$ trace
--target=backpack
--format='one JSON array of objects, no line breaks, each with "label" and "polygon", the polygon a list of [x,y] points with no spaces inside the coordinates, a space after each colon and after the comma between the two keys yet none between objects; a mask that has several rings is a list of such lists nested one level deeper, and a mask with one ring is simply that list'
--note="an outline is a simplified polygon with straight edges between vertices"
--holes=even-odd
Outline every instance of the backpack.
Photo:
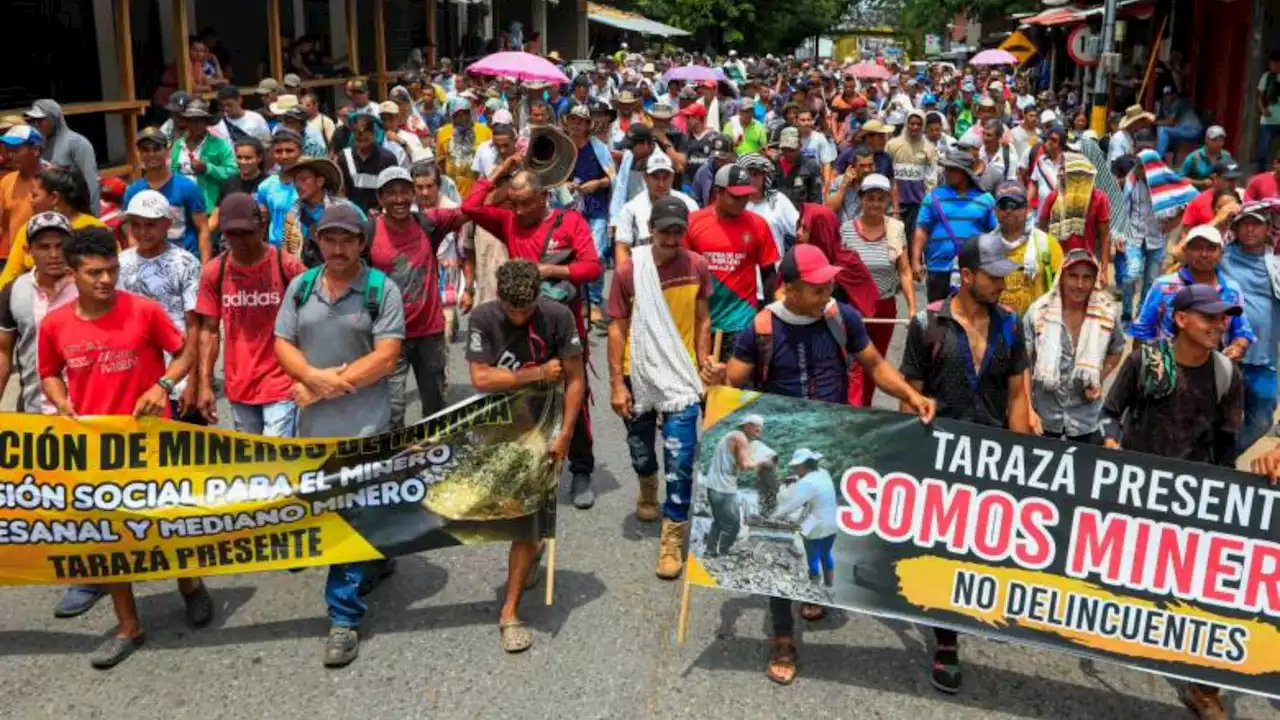
[{"label": "backpack", "polygon": [[[219,263],[215,284],[217,291],[217,297],[220,304],[223,292],[223,284],[230,251],[225,251],[219,255],[218,261]],[[276,252],[277,267],[283,287],[287,287],[289,282],[288,278],[285,271],[283,260],[284,252],[282,248],[270,248]]]},{"label": "backpack", "polygon": [[[370,266],[366,283],[364,310],[370,315],[372,323],[376,324],[380,314],[380,308],[387,280],[387,276],[381,271]],[[294,295],[295,308],[301,308],[310,298],[314,293],[316,285],[325,265],[320,265],[308,269],[302,276]]]},{"label": "backpack", "polygon": [[[753,322],[757,361],[755,370],[757,387],[763,387],[768,377],[774,351],[772,322],[774,317],[773,312],[766,307],[755,315]],[[848,331],[837,302],[829,302],[823,313],[823,319],[828,330],[836,341],[844,363],[848,365]]]}]

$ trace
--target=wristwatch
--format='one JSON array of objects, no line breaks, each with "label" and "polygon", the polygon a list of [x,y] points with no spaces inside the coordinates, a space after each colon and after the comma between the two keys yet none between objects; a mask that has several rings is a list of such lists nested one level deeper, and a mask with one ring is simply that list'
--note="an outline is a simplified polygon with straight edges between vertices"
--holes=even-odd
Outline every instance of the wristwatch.
[{"label": "wristwatch", "polygon": [[168,393],[172,393],[175,387],[175,383],[167,378],[166,377],[162,377],[155,383],[164,389]]}]

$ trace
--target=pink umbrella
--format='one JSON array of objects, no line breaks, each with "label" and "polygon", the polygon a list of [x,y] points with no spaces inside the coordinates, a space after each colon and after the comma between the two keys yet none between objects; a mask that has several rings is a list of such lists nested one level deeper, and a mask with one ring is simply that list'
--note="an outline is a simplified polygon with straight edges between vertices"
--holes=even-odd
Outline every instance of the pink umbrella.
[{"label": "pink umbrella", "polygon": [[969,64],[976,65],[1004,65],[1017,66],[1021,64],[1021,60],[1016,56],[1007,51],[997,48],[982,51],[969,60]]},{"label": "pink umbrella", "polygon": [[695,65],[686,65],[669,70],[664,76],[664,80],[668,81],[675,80],[691,82],[717,81],[723,77],[723,71],[717,76],[717,69],[714,70],[710,67]]},{"label": "pink umbrella", "polygon": [[876,63],[862,62],[845,67],[843,71],[844,75],[851,75],[858,79],[875,80],[880,80],[887,79],[892,73],[885,67]]},{"label": "pink umbrella", "polygon": [[561,84],[569,83],[567,76],[548,60],[533,54],[515,51],[508,51],[489,55],[468,66],[466,71],[474,74],[499,76],[528,81],[537,81]]}]

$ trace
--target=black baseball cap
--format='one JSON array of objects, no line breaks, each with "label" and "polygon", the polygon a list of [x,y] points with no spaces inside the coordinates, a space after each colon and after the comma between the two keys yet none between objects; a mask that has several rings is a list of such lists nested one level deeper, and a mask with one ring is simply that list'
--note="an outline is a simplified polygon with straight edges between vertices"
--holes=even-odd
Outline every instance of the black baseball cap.
[{"label": "black baseball cap", "polygon": [[650,218],[650,224],[654,230],[662,230],[673,227],[688,228],[688,207],[681,199],[671,196],[667,196],[653,203]]},{"label": "black baseball cap", "polygon": [[628,130],[626,135],[626,139],[633,144],[639,142],[651,142],[653,138],[653,133],[649,126],[641,123],[633,123]]},{"label": "black baseball cap", "polygon": [[153,126],[149,126],[139,131],[135,144],[136,146],[140,146],[145,142],[151,142],[161,147],[169,147],[169,138],[158,128]]},{"label": "black baseball cap", "polygon": [[1218,161],[1212,166],[1212,175],[1220,175],[1227,179],[1238,179],[1242,175],[1240,167],[1236,162]]},{"label": "black baseball cap", "polygon": [[1192,311],[1208,315],[1240,316],[1244,309],[1239,305],[1223,300],[1218,290],[1208,284],[1193,284],[1182,289],[1175,295],[1172,308],[1176,311]]},{"label": "black baseball cap", "polygon": [[224,85],[217,90],[216,97],[218,100],[240,98],[241,94],[240,90],[234,85]]},{"label": "black baseball cap", "polygon": [[733,160],[736,156],[733,141],[726,135],[722,134],[718,134],[710,141],[710,153],[713,158]]}]

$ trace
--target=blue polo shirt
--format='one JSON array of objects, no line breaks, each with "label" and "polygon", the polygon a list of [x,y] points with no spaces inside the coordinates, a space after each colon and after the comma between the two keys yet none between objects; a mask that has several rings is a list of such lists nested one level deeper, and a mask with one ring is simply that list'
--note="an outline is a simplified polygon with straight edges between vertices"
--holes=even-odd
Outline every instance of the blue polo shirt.
[{"label": "blue polo shirt", "polygon": [[170,215],[171,224],[167,236],[169,241],[193,254],[196,258],[200,257],[198,235],[193,216],[207,212],[202,192],[196,182],[184,175],[175,174],[160,188],[151,188],[144,177],[128,185],[123,198],[123,207],[127,209],[129,203],[138,192],[149,189],[154,189],[166,198],[171,206]]},{"label": "blue polo shirt", "polygon": [[928,235],[924,252],[926,268],[931,272],[949,272],[961,246],[966,239],[993,231],[999,226],[994,209],[995,203],[991,195],[975,188],[969,188],[963,195],[947,185],[935,189],[925,195],[917,215],[917,228],[924,230]]},{"label": "blue polo shirt", "polygon": [[[1138,314],[1129,328],[1129,335],[1138,341],[1147,342],[1173,337],[1174,315],[1172,308],[1173,299],[1180,290],[1195,283],[1190,270],[1184,266],[1177,271],[1157,278],[1148,292]],[[1248,340],[1251,344],[1257,342],[1257,337],[1250,325],[1247,314],[1243,313],[1229,319],[1226,335],[1226,342],[1231,343],[1240,338]],[[1240,286],[1232,279],[1227,277],[1220,266],[1216,271],[1216,287],[1223,301],[1244,307]]]},{"label": "blue polo shirt", "polygon": [[295,186],[291,183],[285,183],[278,173],[267,178],[259,185],[256,195],[257,203],[266,208],[270,218],[270,224],[268,238],[270,244],[277,247],[281,247],[283,236],[285,220],[288,214],[293,208],[298,198]]}]

